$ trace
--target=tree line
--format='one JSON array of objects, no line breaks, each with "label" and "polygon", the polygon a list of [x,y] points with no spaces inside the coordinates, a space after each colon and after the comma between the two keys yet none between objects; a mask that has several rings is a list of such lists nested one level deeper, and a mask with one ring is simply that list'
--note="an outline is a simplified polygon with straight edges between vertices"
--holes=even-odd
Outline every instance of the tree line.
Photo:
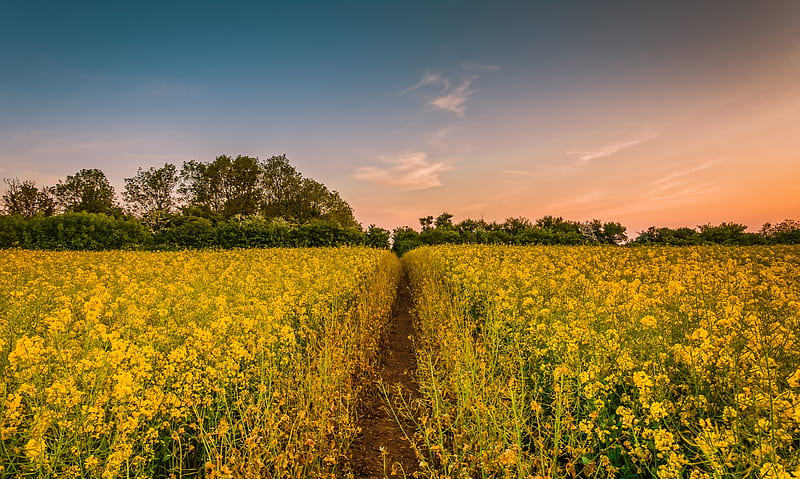
[{"label": "tree line", "polygon": [[630,242],[626,228],[618,222],[575,221],[553,216],[545,216],[533,221],[523,217],[509,218],[502,222],[468,219],[456,223],[450,213],[419,218],[420,230],[406,226],[395,228],[392,232],[372,225],[365,229],[356,221],[351,206],[335,191],[329,190],[323,183],[305,177],[282,155],[263,160],[254,157],[221,155],[209,162],[187,161],[180,168],[168,163],[160,167],[139,168],[133,177],[125,178],[120,203],[112,185],[100,169],[83,169],[51,186],[38,186],[31,180],[5,179],[6,191],[0,198],[0,247],[16,247],[32,249],[87,249],[152,248],[156,249],[366,245],[381,248],[392,248],[398,255],[422,245],[477,243],[482,244],[640,245],[645,244],[682,245],[724,244],[734,245],[779,244],[800,244],[800,222],[789,219],[775,225],[765,224],[758,233],[746,232],[747,226],[735,223],[676,228],[650,227]]},{"label": "tree line", "polygon": [[8,189],[2,197],[4,214],[26,217],[49,216],[66,212],[99,213],[116,216],[128,214],[140,218],[144,224],[156,226],[170,215],[220,216],[226,218],[236,216],[260,216],[267,219],[280,218],[290,222],[302,224],[315,220],[327,221],[345,227],[358,227],[352,209],[338,194],[316,180],[304,177],[290,164],[285,155],[274,156],[265,161],[253,157],[221,155],[211,162],[189,161],[184,163],[180,170],[174,165],[168,163],[159,168],[139,169],[134,177],[124,179],[123,204],[117,203],[115,191],[104,173],[98,169],[83,169],[52,186],[37,187],[34,180],[4,179]]},{"label": "tree line", "polygon": [[638,234],[631,242],[627,235],[627,228],[618,222],[603,222],[597,219],[581,222],[548,215],[534,221],[520,217],[507,219],[503,222],[487,222],[483,220],[466,219],[457,223],[452,222],[453,214],[443,213],[438,216],[428,216],[419,218],[420,227],[419,231],[407,226],[396,228],[392,231],[393,250],[401,255],[408,250],[425,245],[453,244],[568,245],[642,245],[649,244],[672,245],[708,245],[713,244],[736,245],[783,244],[800,244],[800,221],[787,220],[774,225],[767,222],[758,233],[745,232],[747,225],[723,222],[719,225],[701,225],[696,228],[683,227],[674,229],[665,227],[657,228],[653,226]]},{"label": "tree line", "polygon": [[394,251],[400,255],[409,250],[424,245],[453,244],[502,244],[521,245],[542,244],[546,245],[621,244],[627,240],[626,228],[618,222],[603,222],[597,219],[585,222],[566,220],[562,217],[546,216],[533,221],[523,217],[509,218],[502,222],[468,219],[454,224],[452,214],[446,212],[436,216],[419,217],[420,231],[407,226],[395,228],[392,233]]},{"label": "tree line", "polygon": [[0,246],[39,249],[79,249],[224,247],[330,246],[360,244],[388,248],[390,232],[373,226],[364,230],[354,217],[352,208],[337,192],[329,189],[322,183],[300,174],[284,155],[274,156],[264,161],[254,157],[221,155],[209,162],[187,161],[180,168],[168,163],[160,167],[139,168],[134,176],[124,179],[123,202],[118,202],[115,190],[101,169],[83,169],[51,186],[37,186],[33,180],[5,179],[6,191],[2,196],[0,223]]},{"label": "tree line", "polygon": [[730,222],[723,222],[718,225],[707,224],[698,226],[697,228],[681,227],[675,229],[664,227],[659,228],[652,226],[640,233],[634,241],[635,244],[695,245],[713,244],[736,245],[791,244],[800,244],[800,221],[788,219],[776,224],[765,223],[758,232],[746,232],[747,225]]}]

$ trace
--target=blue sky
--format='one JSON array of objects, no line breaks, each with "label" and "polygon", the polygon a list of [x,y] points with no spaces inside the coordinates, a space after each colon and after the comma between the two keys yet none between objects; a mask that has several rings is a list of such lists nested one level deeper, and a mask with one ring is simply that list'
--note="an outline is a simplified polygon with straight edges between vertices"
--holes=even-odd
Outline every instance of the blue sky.
[{"label": "blue sky", "polygon": [[800,5],[796,2],[465,2],[164,2],[54,2],[6,0],[0,20],[0,177],[33,178],[48,185],[82,168],[101,168],[118,188],[141,167],[241,154],[263,157],[285,153],[302,172],[336,189],[352,204],[360,221],[388,227],[416,223],[416,218],[446,210],[460,218],[559,215],[578,220],[595,218],[624,222],[632,232],[650,226],[740,221],[757,228],[762,222],[800,216],[800,203],[792,193],[800,168],[797,128],[800,120]]}]

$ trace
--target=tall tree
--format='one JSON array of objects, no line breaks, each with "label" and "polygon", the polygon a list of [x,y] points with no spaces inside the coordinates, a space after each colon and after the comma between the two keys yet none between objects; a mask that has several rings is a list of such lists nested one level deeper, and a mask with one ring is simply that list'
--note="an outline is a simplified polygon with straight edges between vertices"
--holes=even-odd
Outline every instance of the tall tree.
[{"label": "tall tree", "polygon": [[419,218],[420,226],[421,224],[421,229],[422,231],[426,231],[432,228],[433,228],[434,219],[435,218],[431,215],[428,216]]},{"label": "tall tree", "polygon": [[540,228],[548,229],[555,232],[564,233],[572,233],[570,232],[580,233],[583,228],[579,223],[570,220],[566,220],[562,217],[555,217],[551,215],[548,215],[536,220],[535,225]]},{"label": "tall tree", "polygon": [[608,222],[604,223],[597,219],[595,219],[585,225],[586,230],[582,232],[587,238],[602,244],[621,244],[627,240],[626,227],[617,222]]},{"label": "tall tree", "polygon": [[285,155],[274,156],[267,160],[264,166],[264,194],[262,210],[266,217],[286,217],[287,213],[295,209],[301,192],[303,177],[288,161]]},{"label": "tall tree", "polygon": [[257,158],[238,156],[234,159],[224,154],[209,163],[191,161],[184,163],[181,172],[181,185],[179,189],[187,203],[191,206],[197,207],[227,216],[256,214],[263,199],[263,169]]},{"label": "tall tree", "polygon": [[189,206],[227,216],[260,214],[267,218],[283,218],[291,222],[304,223],[317,219],[334,222],[345,227],[358,226],[351,208],[336,191],[329,190],[324,184],[309,178],[304,178],[288,161],[285,155],[274,156],[264,162],[252,157],[238,156],[234,159],[224,155],[209,163],[192,161],[184,163],[181,173],[181,184],[179,190]]},{"label": "tall tree", "polygon": [[55,195],[57,203],[66,211],[78,212],[101,213],[109,214],[119,210],[114,203],[114,189],[110,184],[104,173],[98,169],[82,169],[73,175],[68,175],[64,181],[60,181],[55,187]]},{"label": "tall tree", "polygon": [[40,214],[46,216],[52,216],[55,212],[55,202],[53,195],[52,188],[44,187],[40,189],[36,186],[34,180],[29,180],[21,181],[16,178],[7,178],[3,180],[7,187],[7,192],[2,196],[3,212],[10,215],[20,215],[24,217],[30,217]]},{"label": "tall tree", "polygon": [[338,192],[330,190],[322,183],[310,178],[304,178],[289,162],[285,155],[270,157],[263,165],[263,191],[261,211],[267,218],[274,218],[279,217],[300,223],[304,223],[316,219],[328,221],[347,227],[358,227],[352,209],[346,201],[342,199]]},{"label": "tall tree", "polygon": [[534,225],[527,218],[521,217],[516,218],[510,217],[505,220],[502,226],[503,230],[513,235],[518,234],[525,230],[531,229]]},{"label": "tall tree", "polygon": [[340,196],[338,192],[329,190],[324,184],[309,178],[302,178],[298,193],[290,203],[290,207],[287,213],[288,217],[300,223],[304,223],[317,219],[333,222],[345,227],[357,227],[358,225],[354,217],[352,209]]},{"label": "tall tree", "polygon": [[452,219],[454,215],[446,212],[442,212],[434,221],[435,228],[442,229],[453,229],[453,224]]},{"label": "tall tree", "polygon": [[135,177],[125,179],[125,189],[123,193],[123,197],[133,211],[141,216],[151,215],[156,212],[169,213],[176,207],[176,199],[174,195],[178,180],[177,167],[171,164],[166,164],[159,168],[152,167],[147,170],[138,167]]}]

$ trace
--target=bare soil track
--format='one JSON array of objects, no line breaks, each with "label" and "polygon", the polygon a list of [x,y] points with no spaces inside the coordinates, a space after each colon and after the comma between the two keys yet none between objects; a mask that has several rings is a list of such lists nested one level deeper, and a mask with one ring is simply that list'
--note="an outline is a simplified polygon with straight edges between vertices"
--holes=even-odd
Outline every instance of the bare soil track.
[{"label": "bare soil track", "polygon": [[[414,333],[410,310],[413,305],[407,279],[404,273],[399,285],[397,302],[388,337],[388,343],[383,350],[381,376],[375,380],[372,386],[365,395],[359,423],[362,433],[351,446],[351,465],[356,478],[368,479],[390,477],[412,477],[413,472],[418,471],[418,461],[395,418],[391,413],[379,386],[382,382],[386,390],[390,391],[390,396],[394,396],[399,388],[405,398],[413,398],[417,396],[418,390],[413,378],[416,367],[412,337]],[[415,429],[414,424],[404,424],[405,431],[412,433]]]}]

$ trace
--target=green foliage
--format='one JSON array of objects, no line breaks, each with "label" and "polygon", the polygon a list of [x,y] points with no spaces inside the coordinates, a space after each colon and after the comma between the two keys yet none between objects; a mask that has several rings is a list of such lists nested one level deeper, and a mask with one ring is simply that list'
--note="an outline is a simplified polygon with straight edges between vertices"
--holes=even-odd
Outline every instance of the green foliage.
[{"label": "green foliage", "polygon": [[674,230],[666,227],[658,228],[651,226],[645,232],[640,232],[634,243],[656,243],[676,245],[690,245],[699,244],[699,240],[695,238],[699,232],[691,228],[685,227],[678,228]]},{"label": "green foliage", "polygon": [[145,247],[151,243],[152,237],[145,227],[138,221],[132,218],[115,217],[99,213],[70,212],[50,217],[36,216],[27,219],[20,216],[0,216],[0,247],[16,247],[30,249],[59,250],[101,250]]},{"label": "green foliage", "polygon": [[800,244],[800,221],[787,219],[775,225],[768,223],[764,224],[760,233],[767,242],[774,244]]},{"label": "green foliage", "polygon": [[709,224],[698,226],[698,229],[684,227],[673,229],[665,227],[657,228],[652,226],[639,234],[634,242],[636,244],[692,245],[708,245],[712,244],[731,245],[741,245],[776,244],[781,243],[792,244],[793,235],[797,235],[800,240],[800,228],[792,228],[792,220],[787,220],[775,229],[770,224],[765,225],[760,233],[746,233],[747,226],[741,224],[724,222],[718,225]]},{"label": "green foliage", "polygon": [[377,227],[374,225],[370,225],[365,234],[365,239],[364,244],[369,247],[381,249],[389,249],[390,245],[391,231]]},{"label": "green foliage", "polygon": [[238,156],[234,159],[226,155],[221,155],[209,163],[194,161],[185,162],[181,170],[181,185],[179,190],[189,205],[227,216],[257,214],[262,198],[262,166],[258,159],[246,156]]},{"label": "green foliage", "polygon": [[292,227],[284,222],[269,221],[258,217],[250,218],[236,218],[219,223],[217,230],[217,241],[219,246],[223,248],[264,248],[288,246],[292,241]]},{"label": "green foliage", "polygon": [[37,188],[33,180],[20,181],[15,178],[7,178],[3,180],[7,187],[7,191],[2,197],[2,211],[9,215],[19,215],[25,217],[31,217],[37,215],[50,216],[54,214],[55,210],[55,202],[52,188],[45,187],[41,189]]},{"label": "green foliage", "polygon": [[434,221],[434,225],[436,229],[453,229],[453,225],[452,221],[453,215],[446,212],[441,213]]},{"label": "green foliage", "polygon": [[358,244],[363,243],[363,235],[361,231],[356,229],[344,228],[332,223],[319,222],[298,225],[293,231],[293,239],[291,246],[305,247],[340,246]]},{"label": "green foliage", "polygon": [[619,244],[624,243],[627,239],[626,228],[617,222],[612,222],[602,223],[599,219],[594,219],[583,227],[588,230],[588,236],[594,241],[601,244]]},{"label": "green foliage", "polygon": [[419,218],[422,231],[418,232],[408,227],[396,228],[393,233],[393,251],[399,255],[423,245],[458,244],[482,244],[541,245],[620,244],[627,240],[625,227],[615,222],[603,223],[597,220],[587,223],[582,223],[566,220],[560,217],[546,216],[533,222],[524,217],[508,218],[502,223],[488,222],[484,220],[466,219],[458,223],[452,223],[453,214],[443,213],[437,217],[429,216]]},{"label": "green foliage", "polygon": [[0,215],[0,248],[17,248],[55,250],[160,249],[173,250],[179,249],[222,248],[323,247],[353,245],[365,245],[376,248],[388,248],[389,231],[372,226],[366,233],[359,228],[346,228],[332,222],[318,221],[299,225],[280,220],[270,220],[260,217],[241,217],[225,218],[218,215],[165,215],[159,230],[152,234],[138,219],[80,212],[47,217],[37,216],[28,219],[18,215]]},{"label": "green foliage", "polygon": [[143,220],[146,224],[158,217],[160,213],[169,213],[176,207],[174,192],[178,182],[178,175],[175,165],[167,164],[159,168],[152,167],[147,170],[137,169],[136,175],[131,178],[125,178],[125,189],[122,196],[128,204],[132,211],[142,216]]},{"label": "green foliage", "polygon": [[420,233],[419,238],[423,244],[429,245],[450,244],[460,243],[460,237],[457,231],[456,231],[450,227],[442,227],[430,228],[425,230]]},{"label": "green foliage", "polygon": [[179,190],[188,207],[213,213],[225,217],[258,215],[269,219],[282,218],[290,222],[303,224],[318,221],[334,223],[346,228],[359,226],[354,217],[352,209],[341,197],[338,192],[329,190],[324,184],[310,178],[304,178],[288,161],[285,155],[275,156],[265,161],[245,156],[229,157],[223,154],[210,163],[191,161],[184,163],[180,175],[181,181]]},{"label": "green foliage", "polygon": [[158,233],[155,237],[155,244],[160,247],[168,248],[205,248],[217,245],[217,232],[214,223],[207,218],[192,216],[176,216],[169,225]]},{"label": "green foliage", "polygon": [[113,214],[119,213],[119,209],[114,203],[114,189],[110,184],[104,173],[98,169],[83,169],[72,175],[68,175],[64,181],[60,181],[54,188],[55,198],[60,207],[67,212],[79,212]]},{"label": "green foliage", "polygon": [[23,248],[30,247],[31,243],[30,236],[30,232],[28,226],[28,220],[20,215],[0,215],[0,247],[9,248]]},{"label": "green foliage", "polygon": [[405,252],[424,245],[423,241],[420,239],[420,235],[417,231],[407,226],[395,228],[392,233],[393,241],[392,249],[398,256],[402,256]]}]

